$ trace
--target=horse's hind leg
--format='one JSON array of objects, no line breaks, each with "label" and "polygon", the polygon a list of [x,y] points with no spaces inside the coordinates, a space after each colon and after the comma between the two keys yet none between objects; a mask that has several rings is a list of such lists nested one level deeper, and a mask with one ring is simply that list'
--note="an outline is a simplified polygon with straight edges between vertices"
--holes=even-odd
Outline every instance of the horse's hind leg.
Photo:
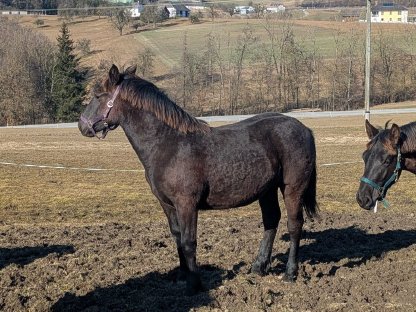
[{"label": "horse's hind leg", "polygon": [[277,191],[275,188],[271,188],[264,196],[260,197],[259,202],[261,208],[264,230],[264,235],[262,240],[260,246],[259,252],[257,257],[251,268],[252,272],[262,275],[266,274],[270,267],[273,244],[276,235],[277,229],[278,224],[280,220],[281,214],[277,196]]},{"label": "horse's hind leg", "polygon": [[301,201],[302,196],[303,192],[303,187],[286,185],[282,189],[284,196],[285,204],[287,211],[288,219],[287,223],[290,239],[290,245],[289,256],[286,268],[286,271],[283,280],[286,281],[291,282],[295,281],[297,275],[298,267],[298,256],[299,246],[301,235],[303,223],[304,222]]}]

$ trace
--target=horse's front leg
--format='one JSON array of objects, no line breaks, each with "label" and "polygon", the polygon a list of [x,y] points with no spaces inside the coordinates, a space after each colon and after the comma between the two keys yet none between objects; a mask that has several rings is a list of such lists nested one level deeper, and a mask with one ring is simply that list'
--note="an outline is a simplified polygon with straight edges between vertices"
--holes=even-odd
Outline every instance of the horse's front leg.
[{"label": "horse's front leg", "polygon": [[287,209],[288,220],[287,223],[290,240],[289,258],[287,263],[286,270],[283,280],[289,282],[293,282],[296,280],[298,269],[298,262],[299,246],[300,242],[303,223],[304,221],[303,216],[303,212],[301,204],[301,198],[299,190],[291,187],[287,185],[284,190],[285,205]]},{"label": "horse's front leg", "polygon": [[187,266],[188,270],[187,275],[187,294],[190,295],[196,294],[198,291],[202,289],[202,286],[196,262],[196,253],[197,243],[196,239],[197,235],[197,210],[195,205],[189,205],[183,204],[177,206],[177,213],[178,221],[180,229],[181,237],[181,247]]},{"label": "horse's front leg", "polygon": [[182,250],[181,243],[181,234],[179,224],[178,222],[176,209],[172,206],[162,202],[160,203],[168,220],[170,231],[176,242],[180,265],[179,269],[179,273],[177,277],[178,280],[185,280],[187,272],[189,271],[184,254]]}]

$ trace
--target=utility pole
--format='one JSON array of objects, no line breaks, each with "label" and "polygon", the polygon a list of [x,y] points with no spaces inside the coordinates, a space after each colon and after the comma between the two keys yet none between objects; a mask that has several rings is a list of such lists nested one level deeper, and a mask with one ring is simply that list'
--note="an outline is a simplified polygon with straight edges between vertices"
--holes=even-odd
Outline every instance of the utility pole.
[{"label": "utility pole", "polygon": [[366,19],[367,23],[366,44],[366,50],[365,71],[365,119],[369,121],[370,121],[370,71],[371,41],[371,0],[367,0],[367,4]]}]

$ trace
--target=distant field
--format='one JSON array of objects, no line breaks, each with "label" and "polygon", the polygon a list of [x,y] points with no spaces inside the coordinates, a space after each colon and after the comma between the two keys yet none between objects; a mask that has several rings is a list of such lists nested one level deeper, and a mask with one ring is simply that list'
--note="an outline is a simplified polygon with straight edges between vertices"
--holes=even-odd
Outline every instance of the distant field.
[{"label": "distant field", "polygon": [[[81,59],[83,64],[96,68],[101,60],[107,60],[122,65],[129,65],[145,47],[150,47],[156,53],[155,75],[165,74],[172,68],[179,65],[183,48],[184,33],[186,34],[188,47],[191,51],[201,52],[205,48],[207,35],[211,34],[221,38],[221,44],[224,49],[223,53],[227,53],[226,45],[230,42],[230,48],[234,47],[237,39],[241,34],[243,29],[249,25],[258,39],[257,44],[268,41],[266,30],[264,30],[265,20],[232,18],[228,19],[216,18],[213,23],[210,19],[203,19],[199,24],[192,24],[187,20],[181,19],[169,20],[155,30],[150,26],[133,33],[131,28],[126,28],[124,36],[119,35],[106,18],[90,17],[85,19],[76,18],[70,25],[71,34],[74,41],[84,38],[91,40],[92,54]],[[294,34],[299,43],[311,50],[314,45],[324,58],[332,58],[335,53],[335,38],[338,37],[340,42],[346,41],[351,35],[352,31],[363,38],[366,28],[365,23],[353,22],[344,22],[333,20],[312,20],[319,19],[319,11],[315,10],[308,14],[301,13],[299,18],[292,21]],[[402,47],[412,54],[416,53],[416,40],[412,39],[416,25],[379,25],[373,24],[373,38],[381,31],[393,40],[396,45]],[[61,21],[56,17],[42,17],[45,22],[44,26],[37,28],[33,23],[35,17],[23,17],[19,20],[23,25],[35,28],[53,40],[58,36],[59,28]],[[278,33],[282,21],[274,21]],[[336,17],[337,11],[327,11],[323,12]]]}]

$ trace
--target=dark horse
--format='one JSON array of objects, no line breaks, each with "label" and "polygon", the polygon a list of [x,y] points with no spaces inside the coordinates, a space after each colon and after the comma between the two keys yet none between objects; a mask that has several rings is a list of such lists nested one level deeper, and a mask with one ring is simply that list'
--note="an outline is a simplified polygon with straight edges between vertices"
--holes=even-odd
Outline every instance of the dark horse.
[{"label": "dark horse", "polygon": [[277,113],[262,114],[235,124],[213,128],[190,115],[173,102],[153,84],[136,76],[134,66],[121,73],[113,64],[106,79],[96,90],[95,95],[81,116],[78,127],[85,137],[105,136],[109,130],[121,126],[144,167],[146,179],[167,216],[171,232],[176,240],[180,263],[180,277],[186,277],[188,295],[196,292],[202,287],[197,270],[196,259],[197,216],[200,209],[219,209],[243,206],[259,199],[264,227],[264,235],[257,258],[252,266],[252,271],[264,275],[269,268],[273,244],[281,214],[276,193],[279,187],[283,195],[288,216],[288,230],[290,234],[290,253],[284,278],[288,281],[294,281],[298,270],[298,250],[303,222],[303,207],[310,218],[316,215],[316,155],[313,133],[297,120]]},{"label": "dark horse", "polygon": [[370,209],[375,207],[377,201],[380,200],[385,202],[385,198],[387,191],[399,178],[402,170],[406,170],[416,174],[416,122],[409,123],[400,127],[394,123],[389,130],[387,122],[384,130],[379,130],[373,126],[366,120],[365,125],[367,134],[370,140],[363,154],[363,159],[365,163],[365,169],[356,197],[358,204],[365,209]]}]

